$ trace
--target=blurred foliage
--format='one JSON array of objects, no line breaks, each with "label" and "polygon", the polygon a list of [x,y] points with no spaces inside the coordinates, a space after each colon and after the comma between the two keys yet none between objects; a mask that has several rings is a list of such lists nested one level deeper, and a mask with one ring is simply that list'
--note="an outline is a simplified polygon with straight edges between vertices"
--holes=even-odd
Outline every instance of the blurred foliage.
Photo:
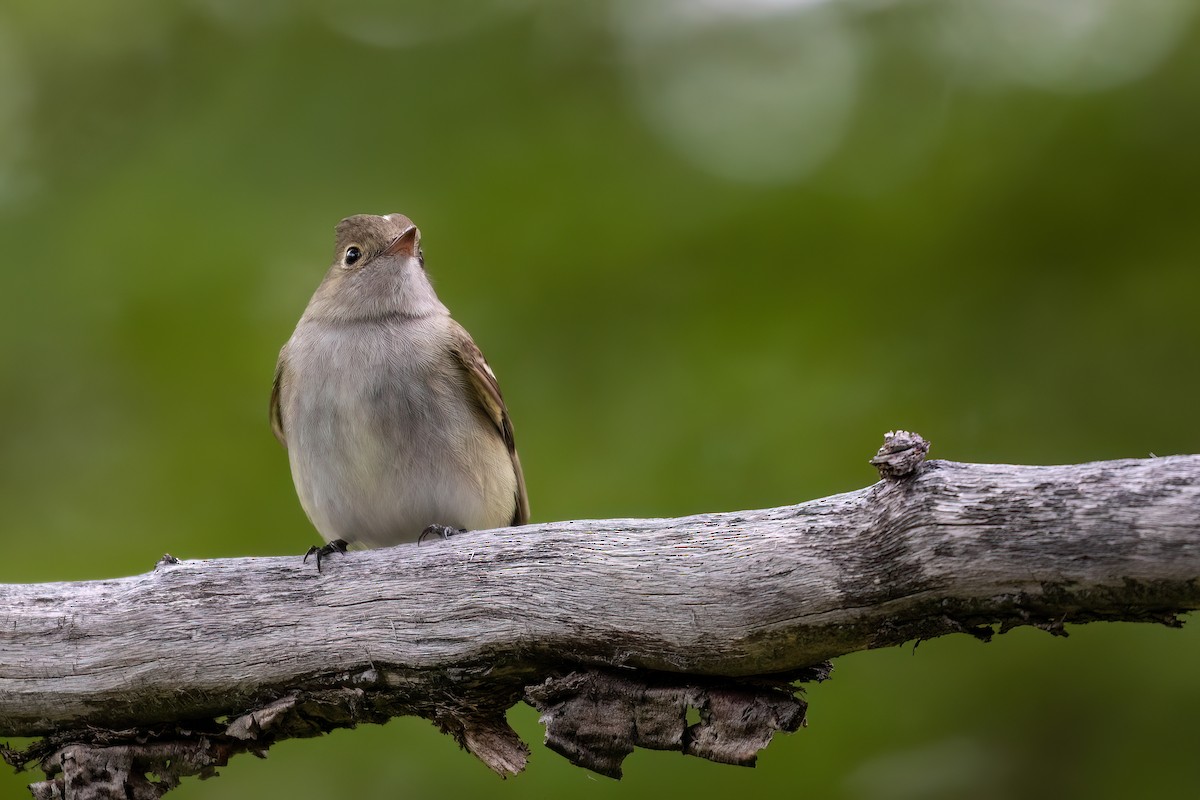
[{"label": "blurred foliage", "polygon": [[[297,553],[316,540],[295,499],[284,454],[270,434],[265,411],[274,358],[331,258],[333,224],[350,213],[402,211],[417,220],[440,294],[489,354],[513,413],[536,520],[663,514],[787,504],[871,483],[867,459],[891,427],[920,430],[938,458],[1044,464],[1200,451],[1196,414],[1200,227],[1200,27],[1187,0],[906,0],[708,0],[320,2],[10,0],[0,10],[0,298],[0,483],[6,582],[88,579],[145,572],[165,550],[183,559]],[[265,763],[243,757],[212,782],[190,782],[173,797],[510,796],[718,796],[791,792],[850,799],[1195,796],[1200,633],[1099,624],[1072,630],[1068,641],[1020,630],[984,646],[963,636],[839,659],[833,681],[812,689],[811,728],[773,743],[753,772],[638,751],[619,784],[581,772],[539,746],[527,774],[502,783],[419,719],[278,746]],[[541,741],[535,714],[522,706],[511,715],[527,739]],[[0,797],[22,798],[28,776],[5,776]]]}]

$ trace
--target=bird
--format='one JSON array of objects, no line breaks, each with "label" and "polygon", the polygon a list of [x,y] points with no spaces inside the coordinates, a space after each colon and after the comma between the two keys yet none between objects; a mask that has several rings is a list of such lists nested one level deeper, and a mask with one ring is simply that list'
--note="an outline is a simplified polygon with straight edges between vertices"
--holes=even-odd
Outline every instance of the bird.
[{"label": "bird", "polygon": [[286,449],[296,491],[304,512],[327,544],[310,548],[304,559],[315,553],[319,573],[322,557],[360,547],[373,548],[465,531],[520,525],[529,521],[529,502],[510,417],[495,375],[476,343],[437,296],[426,270],[420,231],[408,217],[395,213],[381,216],[361,214],[345,218],[337,225],[334,260],[279,354],[270,399],[270,422],[275,435]]}]

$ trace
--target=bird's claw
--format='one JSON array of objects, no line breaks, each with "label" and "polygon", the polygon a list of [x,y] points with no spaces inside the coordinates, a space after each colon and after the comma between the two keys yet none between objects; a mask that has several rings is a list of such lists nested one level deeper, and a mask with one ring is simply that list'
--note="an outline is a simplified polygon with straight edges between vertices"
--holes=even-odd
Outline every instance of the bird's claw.
[{"label": "bird's claw", "polygon": [[429,536],[437,536],[444,540],[459,533],[465,532],[465,529],[459,529],[444,525],[438,524],[431,524],[425,528],[417,538],[418,546]]},{"label": "bird's claw", "polygon": [[345,540],[340,539],[336,539],[321,547],[315,546],[310,547],[304,556],[303,563],[307,562],[308,557],[315,554],[316,558],[316,566],[319,573],[321,570],[321,561],[323,557],[328,556],[334,553],[344,554],[347,552],[348,544]]}]

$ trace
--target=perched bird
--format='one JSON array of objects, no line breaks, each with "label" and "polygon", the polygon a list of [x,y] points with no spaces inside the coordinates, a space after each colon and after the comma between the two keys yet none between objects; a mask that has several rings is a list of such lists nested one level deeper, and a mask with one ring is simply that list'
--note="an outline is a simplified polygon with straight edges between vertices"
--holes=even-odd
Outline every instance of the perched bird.
[{"label": "perched bird", "polygon": [[527,494],[509,416],[494,374],[474,341],[439,300],[425,270],[419,229],[403,214],[359,215],[342,220],[337,227],[335,259],[278,358],[270,404],[270,419],[276,436],[287,449],[293,478],[302,507],[327,544],[309,550],[320,558],[351,546],[378,547],[464,529],[482,529],[523,524],[529,517]]}]

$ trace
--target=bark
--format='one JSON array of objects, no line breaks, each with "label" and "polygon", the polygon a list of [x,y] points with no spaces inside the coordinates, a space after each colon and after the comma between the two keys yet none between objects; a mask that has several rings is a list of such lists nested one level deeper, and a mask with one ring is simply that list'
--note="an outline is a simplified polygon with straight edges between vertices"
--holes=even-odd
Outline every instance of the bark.
[{"label": "bark", "polygon": [[504,710],[524,698],[543,711],[549,745],[585,767],[619,777],[621,759],[636,746],[668,748],[728,763],[749,764],[774,732],[802,726],[805,708],[794,681],[824,678],[827,658],[960,631],[983,637],[1023,624],[1062,634],[1064,623],[1116,620],[1180,624],[1178,614],[1200,607],[1200,455],[1124,460],[1065,466],[1014,466],[922,461],[928,446],[919,436],[889,435],[874,463],[885,479],[864,489],[787,507],[662,519],[580,520],[464,534],[446,541],[331,556],[319,572],[296,557],[180,561],[166,556],[151,573],[116,580],[0,587],[0,735],[45,737],[28,751],[4,753],[12,764],[40,763],[51,779],[32,787],[36,797],[110,797],[105,786],[120,784],[130,797],[158,797],[186,774],[208,775],[238,752],[262,752],[274,741],[412,713],[427,717],[502,775],[523,769],[527,750],[504,722]]}]

